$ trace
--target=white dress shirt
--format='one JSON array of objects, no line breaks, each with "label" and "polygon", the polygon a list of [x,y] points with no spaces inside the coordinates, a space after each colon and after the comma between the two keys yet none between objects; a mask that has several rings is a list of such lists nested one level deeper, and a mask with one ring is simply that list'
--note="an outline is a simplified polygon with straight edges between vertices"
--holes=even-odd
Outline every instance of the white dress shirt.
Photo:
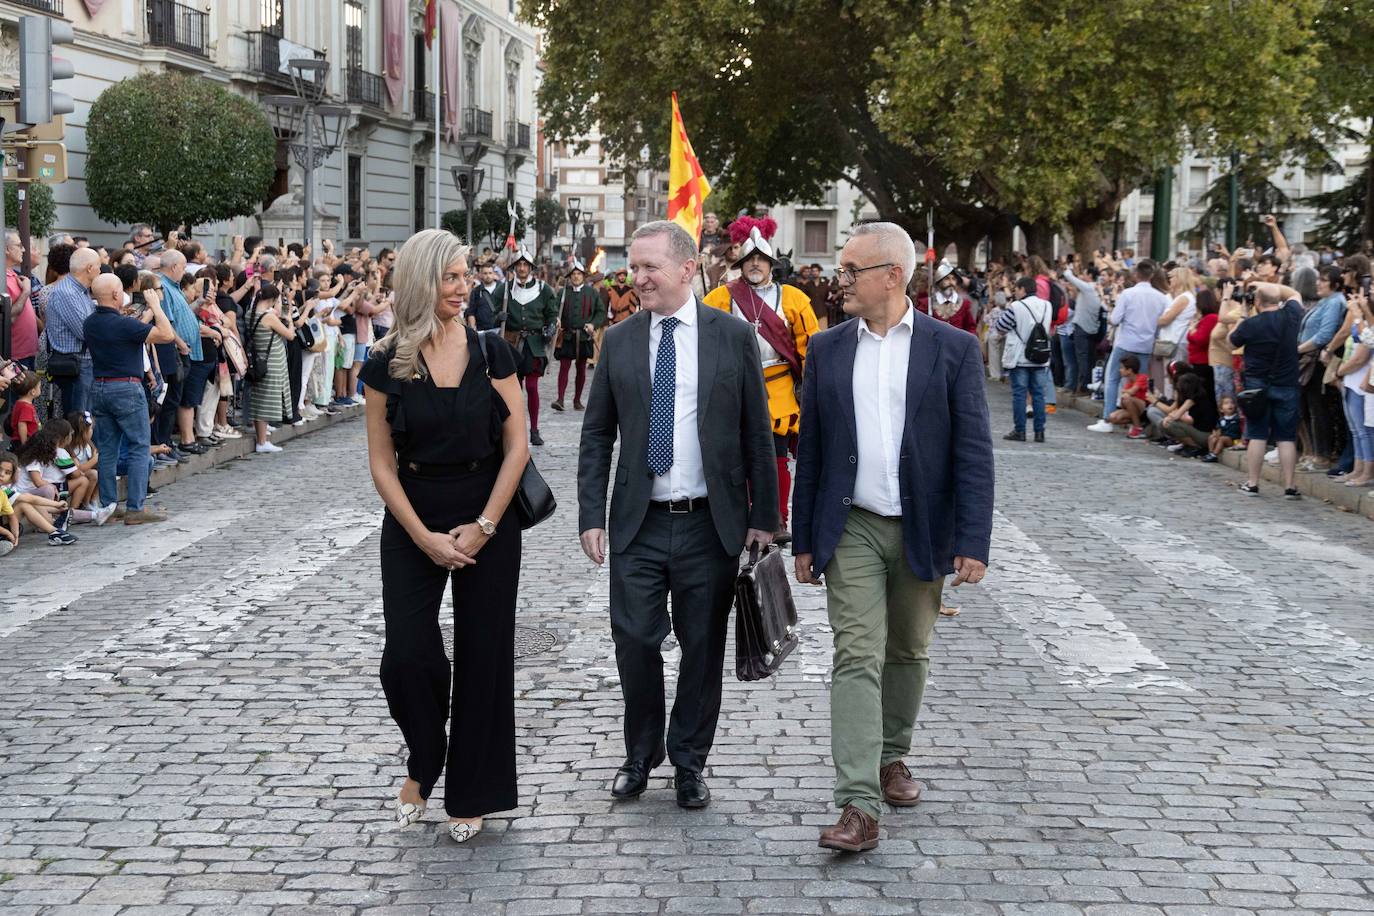
[{"label": "white dress shirt", "polygon": [[[788,325],[787,318],[781,307],[781,287],[771,283],[765,286],[755,287],[754,292],[783,322],[784,326]],[[758,331],[758,325],[755,325],[757,342],[760,350],[761,364],[765,369],[785,362],[770,343]],[[754,323],[732,299],[732,310],[734,315],[753,324]]]},{"label": "white dress shirt", "polygon": [[[698,337],[696,301],[694,295],[673,316],[679,320],[673,332],[676,355],[673,444],[673,462],[668,472],[654,479],[650,498],[656,502],[704,497],[707,493],[698,429],[697,411],[698,397]],[[652,314],[649,336],[648,358],[652,400],[652,384],[656,369],[658,348],[662,335],[661,325],[665,316]]]},{"label": "white dress shirt", "polygon": [[854,321],[858,337],[852,381],[857,440],[857,472],[852,504],[882,516],[897,517],[903,513],[899,476],[901,443],[906,421],[907,378],[914,324],[914,311],[908,298],[908,307],[902,319],[883,336],[873,333],[864,319]]}]

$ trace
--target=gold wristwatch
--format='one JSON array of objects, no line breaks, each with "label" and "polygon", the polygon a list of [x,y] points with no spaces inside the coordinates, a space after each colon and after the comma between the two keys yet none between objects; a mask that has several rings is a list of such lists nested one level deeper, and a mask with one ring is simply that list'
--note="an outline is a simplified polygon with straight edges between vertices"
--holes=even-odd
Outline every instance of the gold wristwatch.
[{"label": "gold wristwatch", "polygon": [[475,520],[475,522],[483,533],[489,537],[493,536],[496,530],[496,524],[480,514]]}]

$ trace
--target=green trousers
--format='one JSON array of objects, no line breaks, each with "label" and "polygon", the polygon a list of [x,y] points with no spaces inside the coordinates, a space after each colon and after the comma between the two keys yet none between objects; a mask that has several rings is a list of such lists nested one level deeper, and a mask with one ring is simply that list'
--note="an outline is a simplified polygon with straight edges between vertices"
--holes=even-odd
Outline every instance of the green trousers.
[{"label": "green trousers", "polygon": [[823,572],[827,583],[829,619],[835,636],[831,696],[832,754],[836,770],[835,803],[840,808],[851,804],[877,818],[881,811],[880,768],[907,755],[921,704],[929,665],[928,650],[941,601],[943,579],[927,583],[914,575],[904,557],[901,522],[857,508],[851,509],[835,554]]}]

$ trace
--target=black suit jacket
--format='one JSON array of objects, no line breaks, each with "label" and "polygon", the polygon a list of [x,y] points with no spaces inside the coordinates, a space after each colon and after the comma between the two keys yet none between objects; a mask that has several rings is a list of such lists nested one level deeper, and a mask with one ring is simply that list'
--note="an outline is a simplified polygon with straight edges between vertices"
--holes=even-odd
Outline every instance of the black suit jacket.
[{"label": "black suit jacket", "polygon": [[[778,527],[778,484],[771,422],[754,328],[744,321],[696,300],[698,344],[698,430],[711,516],[725,552],[740,554],[749,528],[772,531]],[[610,513],[609,538],[612,552],[623,550],[639,532],[649,505],[654,477],[647,463],[650,401],[649,338],[652,314],[646,309],[607,329],[587,405],[581,437],[578,473],[579,531],[606,527],[607,488],[614,445],[618,437],[621,443]]]},{"label": "black suit jacket", "polygon": [[[910,568],[921,580],[932,581],[951,572],[956,555],[988,562],[994,503],[994,466],[982,361],[977,337],[916,311],[907,374],[906,419],[900,442],[899,469],[904,554]],[[811,337],[805,366],[793,508],[794,554],[813,553],[813,571],[823,574],[843,533],[856,481],[857,436],[852,377],[858,341],[855,323],[848,321]]]}]

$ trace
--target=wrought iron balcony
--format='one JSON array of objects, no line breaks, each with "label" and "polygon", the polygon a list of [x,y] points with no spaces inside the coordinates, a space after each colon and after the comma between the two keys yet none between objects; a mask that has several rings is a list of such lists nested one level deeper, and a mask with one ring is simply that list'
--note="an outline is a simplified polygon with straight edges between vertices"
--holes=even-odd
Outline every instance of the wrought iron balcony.
[{"label": "wrought iron balcony", "polygon": [[435,94],[428,90],[416,88],[412,93],[412,114],[415,121],[433,121],[435,107]]},{"label": "wrought iron balcony", "polygon": [[384,77],[359,68],[350,68],[346,71],[347,81],[347,97],[350,102],[355,102],[381,109],[386,109],[387,96]]},{"label": "wrought iron balcony", "polygon": [[36,10],[42,12],[54,14],[59,16],[64,15],[64,5],[63,0],[14,0],[16,5]]},{"label": "wrought iron balcony", "polygon": [[[290,51],[293,46],[288,45],[288,49],[282,49],[283,37],[272,31],[255,31],[246,33],[249,43],[248,69],[262,77],[266,81],[290,88],[292,84],[289,72],[283,69],[283,51],[290,55],[287,59],[294,59],[299,55]],[[323,59],[325,55],[322,51],[308,49],[315,59]]]},{"label": "wrought iron balcony", "polygon": [[207,58],[208,13],[171,0],[148,0],[146,9],[148,42],[151,46],[169,48]]},{"label": "wrought iron balcony", "polygon": [[493,126],[493,117],[492,112],[466,107],[463,111],[463,136],[471,136],[484,137],[488,139],[494,139]]},{"label": "wrought iron balcony", "polygon": [[507,146],[511,148],[528,150],[531,148],[530,141],[530,124],[512,120],[507,122],[506,141]]}]

